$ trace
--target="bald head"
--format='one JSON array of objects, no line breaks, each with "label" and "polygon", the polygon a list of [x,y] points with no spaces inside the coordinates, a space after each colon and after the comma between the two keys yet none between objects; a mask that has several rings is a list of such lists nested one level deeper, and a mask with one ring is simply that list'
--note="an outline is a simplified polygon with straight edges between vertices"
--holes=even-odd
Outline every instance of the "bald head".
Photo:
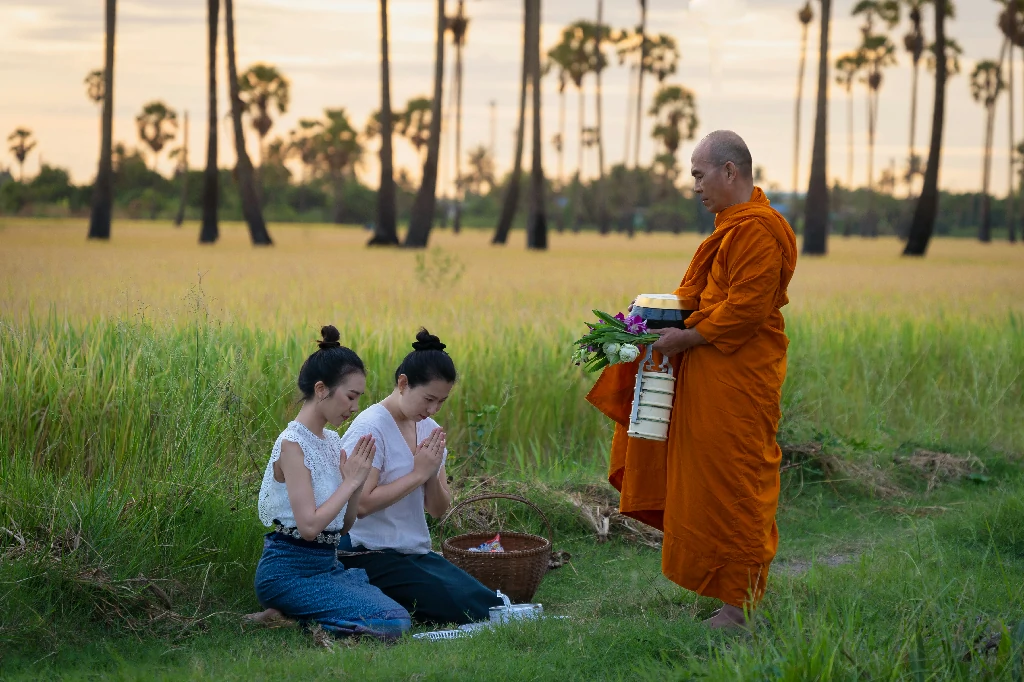
[{"label": "bald head", "polygon": [[753,180],[753,165],[751,153],[744,140],[736,132],[725,130],[719,130],[706,135],[697,146],[693,155],[695,159],[699,154],[715,166],[724,166],[730,162],[734,164],[742,178]]},{"label": "bald head", "polygon": [[694,190],[708,210],[716,214],[732,206],[749,201],[754,190],[752,157],[747,145],[739,135],[731,131],[716,131],[706,136],[697,146],[691,158],[691,173],[694,179]]}]

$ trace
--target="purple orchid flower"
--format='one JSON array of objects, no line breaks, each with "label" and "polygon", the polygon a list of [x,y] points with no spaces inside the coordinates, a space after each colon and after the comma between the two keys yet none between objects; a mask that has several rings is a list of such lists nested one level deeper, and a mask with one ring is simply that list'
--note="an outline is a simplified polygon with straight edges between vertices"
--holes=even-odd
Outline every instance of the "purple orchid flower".
[{"label": "purple orchid flower", "polygon": [[613,318],[617,320],[624,323],[627,321],[626,318],[623,313],[619,312]]},{"label": "purple orchid flower", "polygon": [[626,326],[626,331],[631,334],[636,335],[646,334],[648,331],[647,322],[638,316],[631,316],[625,320]]}]

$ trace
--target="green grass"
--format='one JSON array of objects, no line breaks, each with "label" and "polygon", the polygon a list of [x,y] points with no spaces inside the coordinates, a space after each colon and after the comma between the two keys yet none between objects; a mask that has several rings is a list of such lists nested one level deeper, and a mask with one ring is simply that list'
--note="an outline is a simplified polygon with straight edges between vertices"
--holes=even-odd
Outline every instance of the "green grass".
[{"label": "green grass", "polygon": [[[502,679],[631,679],[792,680],[903,679],[1014,680],[1024,653],[1017,629],[1024,620],[1024,587],[1018,577],[1024,572],[1024,479],[1013,465],[989,485],[948,486],[930,494],[914,493],[899,501],[906,513],[891,511],[891,502],[852,498],[848,489],[808,483],[798,496],[791,485],[780,515],[782,543],[763,611],[764,621],[751,636],[713,634],[698,624],[715,605],[675,587],[661,576],[658,551],[617,539],[597,545],[569,513],[552,503],[559,547],[573,552],[573,563],[547,576],[537,597],[548,613],[570,619],[508,628],[456,642],[433,643],[410,640],[389,648],[370,643],[328,651],[315,647],[309,636],[295,630],[240,631],[236,613],[213,613],[199,625],[169,624],[158,636],[148,631],[133,635],[83,614],[70,614],[50,639],[6,650],[4,666],[8,679],[305,679],[322,675],[344,679]],[[244,610],[255,606],[243,583],[251,577],[251,565],[208,575],[212,593],[197,607],[206,616],[217,606]],[[984,655],[965,656],[973,647],[1005,629],[1003,642]],[[919,519],[911,513],[922,504],[935,508],[956,503],[955,511]],[[841,553],[847,562],[834,566],[813,560]],[[231,580],[238,573],[238,593],[214,585]]]},{"label": "green grass", "polygon": [[[1019,317],[913,319],[806,313],[790,317],[791,350],[781,440],[823,442],[827,451],[901,483],[909,492],[899,500],[874,499],[871,485],[827,483],[809,465],[786,473],[779,565],[841,553],[853,562],[792,575],[776,569],[766,604],[767,623],[749,639],[708,634],[698,623],[714,607],[661,578],[657,551],[617,540],[598,546],[560,489],[602,479],[610,425],[582,399],[591,382],[567,361],[573,325],[473,328],[450,338],[463,378],[439,419],[450,429],[456,477],[492,473],[525,489],[551,513],[560,547],[573,552],[573,565],[548,576],[538,597],[549,612],[572,617],[448,644],[405,643],[387,649],[367,644],[326,653],[296,631],[239,632],[237,615],[256,608],[251,585],[263,530],[255,518],[256,492],[271,442],[295,409],[293,378],[310,345],[305,330],[266,332],[212,322],[200,313],[185,324],[161,326],[134,317],[72,324],[57,316],[21,324],[0,318],[0,612],[0,676],[225,679],[323,674],[371,679],[448,679],[456,669],[467,679],[667,679],[932,679],[1014,679],[1014,627],[1024,619],[1021,580],[1024,568],[1024,487],[1012,453],[1024,451],[1024,324]],[[927,493],[916,474],[890,469],[893,456],[919,447],[979,455],[991,480],[952,485]],[[405,341],[396,332],[354,325],[345,329],[370,367],[369,402],[385,395]],[[961,662],[975,636],[1006,626],[1003,650]],[[918,506],[946,510],[935,516],[912,516]]]},{"label": "green grass", "polygon": [[[295,410],[294,377],[309,348],[308,330],[286,330],[273,334],[196,319],[183,326],[155,326],[132,318],[75,325],[53,316],[49,320],[21,325],[1,321],[0,362],[2,377],[0,447],[44,470],[132,481],[202,460],[254,474],[262,471],[268,445]],[[802,441],[826,432],[877,450],[913,443],[971,452],[1024,450],[1024,320],[1013,314],[965,324],[959,317],[918,320],[848,315],[793,315],[788,329],[793,343],[783,401],[783,438]],[[603,470],[610,431],[609,422],[583,400],[591,380],[567,361],[575,328],[559,324],[552,330],[529,327],[474,328],[448,340],[463,376],[442,416],[457,458],[478,469],[549,477]],[[356,340],[370,371],[367,401],[376,401],[391,391],[394,367],[403,353],[404,339],[392,330],[355,324],[344,327],[343,338]]]}]

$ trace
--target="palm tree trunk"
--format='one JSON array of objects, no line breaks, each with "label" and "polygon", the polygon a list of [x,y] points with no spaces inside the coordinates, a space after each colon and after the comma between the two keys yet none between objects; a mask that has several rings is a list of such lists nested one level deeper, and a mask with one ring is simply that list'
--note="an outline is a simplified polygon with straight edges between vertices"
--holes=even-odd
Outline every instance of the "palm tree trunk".
[{"label": "palm tree trunk", "polygon": [[[599,234],[606,235],[609,231],[608,200],[605,185],[604,148],[603,141],[602,107],[602,73],[599,68],[595,73],[596,82],[595,99],[596,118],[595,129],[599,168],[597,192],[598,216]],[[603,42],[603,0],[597,0],[597,21],[596,48],[601,51]]]},{"label": "palm tree trunk", "polygon": [[378,192],[377,220],[373,236],[368,245],[382,245],[391,246],[398,245],[397,228],[396,187],[394,179],[393,150],[393,131],[390,84],[388,9],[387,0],[380,0],[381,34],[381,75],[382,103],[380,113],[381,136],[380,163],[381,174]]},{"label": "palm tree trunk", "polygon": [[[463,48],[461,35],[456,45],[456,80],[455,87],[456,91],[455,172],[456,187],[455,208],[453,223],[453,232],[458,234],[461,229],[462,204],[464,195],[461,165],[462,107],[462,93],[463,71],[462,53]],[[459,16],[463,16],[463,0],[460,0],[459,9]]]},{"label": "palm tree trunk", "polygon": [[[916,129],[919,81],[919,59],[914,59],[913,63],[910,124],[909,141],[908,170],[912,168],[913,160],[915,156]],[[907,199],[913,198],[913,176],[908,172]]]},{"label": "palm tree trunk", "polygon": [[564,169],[565,131],[566,107],[566,101],[565,88],[563,87],[560,92],[559,99],[559,138],[560,142],[558,151],[559,155],[558,164],[558,180],[560,192],[564,191],[565,183]]},{"label": "palm tree trunk", "polygon": [[542,161],[543,138],[542,134],[541,61],[540,56],[541,34],[541,0],[527,0],[528,14],[527,22],[530,27],[530,61],[532,100],[532,165],[528,213],[526,226],[527,236],[527,249],[546,250],[548,245],[545,198],[545,179]]},{"label": "palm tree trunk", "polygon": [[178,211],[174,223],[176,227],[180,227],[183,223],[188,197],[188,178],[189,174],[188,151],[189,127],[189,119],[187,109],[184,113],[184,119],[182,153],[181,172],[181,191]]},{"label": "palm tree trunk", "polygon": [[427,246],[430,230],[433,223],[436,200],[436,191],[442,120],[442,106],[444,71],[444,49],[445,23],[444,0],[437,0],[437,31],[435,62],[434,87],[427,153],[423,171],[421,184],[412,208],[409,229],[403,246],[422,248]]},{"label": "palm tree trunk", "polygon": [[1008,47],[1008,68],[1009,122],[1008,155],[1008,171],[1007,218],[1008,242],[1016,243],[1016,225],[1015,208],[1016,200],[1014,186],[1014,171],[1013,152],[1015,136],[1014,69],[1014,47],[1011,42]]},{"label": "palm tree trunk", "polygon": [[577,167],[573,189],[572,212],[573,232],[579,232],[581,228],[580,219],[580,206],[583,194],[582,174],[584,159],[585,101],[585,91],[581,83],[578,93],[579,97],[578,104],[578,121],[579,125],[578,138],[578,154]]},{"label": "palm tree trunk", "polygon": [[803,25],[798,73],[798,83],[795,107],[794,152],[793,183],[793,201],[795,205],[799,187],[799,170],[802,97],[806,66],[806,56],[809,24]]},{"label": "palm tree trunk", "polygon": [[332,177],[333,195],[332,218],[333,223],[339,225],[343,224],[344,212],[343,196],[344,188],[344,173],[340,171],[330,173]]},{"label": "palm tree trunk", "polygon": [[986,125],[983,158],[983,173],[981,219],[979,224],[978,237],[979,241],[986,243],[991,242],[991,196],[990,192],[992,156],[995,116],[995,105],[987,107]]},{"label": "palm tree trunk", "polygon": [[94,191],[88,239],[109,239],[111,232],[113,193],[112,144],[114,71],[115,51],[116,0],[105,0],[105,15],[106,27],[104,85],[105,89],[103,105],[100,159]]},{"label": "palm tree trunk", "polygon": [[819,49],[819,67],[815,127],[810,178],[805,207],[805,221],[802,253],[810,255],[825,255],[827,251],[829,200],[827,177],[828,119],[829,69],[829,49],[831,0],[821,0],[821,35]]},{"label": "palm tree trunk", "polygon": [[946,84],[948,76],[948,66],[946,56],[945,22],[947,11],[947,2],[934,3],[936,28],[935,37],[936,73],[935,99],[929,155],[922,191],[917,204],[907,243],[902,254],[910,256],[925,256],[933,230],[938,211],[939,196],[938,183],[940,167],[945,113]]},{"label": "palm tree trunk", "polygon": [[854,176],[854,157],[855,153],[854,144],[855,135],[854,130],[854,100],[853,99],[852,84],[847,86],[847,102],[848,106],[847,117],[848,128],[847,171],[848,190],[853,192]]},{"label": "palm tree trunk", "polygon": [[202,222],[199,243],[215,243],[219,237],[218,214],[219,192],[218,145],[218,114],[216,64],[216,48],[217,44],[220,0],[208,0],[208,140],[202,199]]},{"label": "palm tree trunk", "polygon": [[635,65],[630,67],[628,78],[628,88],[626,100],[626,132],[624,145],[623,166],[628,169],[629,165],[631,147],[633,120],[633,115],[635,91],[635,81],[634,72],[637,68]]},{"label": "palm tree trunk", "polygon": [[637,82],[635,126],[636,124],[633,169],[639,168],[639,163],[643,116],[643,91],[644,67],[647,56],[646,26],[647,10],[647,0],[639,0],[641,11],[640,34],[641,50],[639,70]]},{"label": "palm tree trunk", "polygon": [[868,211],[862,223],[861,235],[865,237],[877,236],[877,221],[875,211],[875,190],[873,174],[878,105],[878,92],[870,88],[867,99],[868,113]]},{"label": "palm tree trunk", "polygon": [[513,167],[505,193],[502,209],[492,244],[505,245],[518,207],[523,152],[524,148],[526,95],[528,86],[529,74],[529,63],[530,31],[529,20],[530,8],[528,4],[529,0],[524,0],[524,44],[522,60],[521,86],[515,155]]},{"label": "palm tree trunk", "polygon": [[242,103],[240,98],[236,59],[233,7],[233,0],[225,0],[226,45],[230,99],[237,160],[236,173],[243,215],[248,225],[252,244],[260,246],[269,246],[273,243],[265,224],[255,183],[253,166],[246,150],[242,117]]}]

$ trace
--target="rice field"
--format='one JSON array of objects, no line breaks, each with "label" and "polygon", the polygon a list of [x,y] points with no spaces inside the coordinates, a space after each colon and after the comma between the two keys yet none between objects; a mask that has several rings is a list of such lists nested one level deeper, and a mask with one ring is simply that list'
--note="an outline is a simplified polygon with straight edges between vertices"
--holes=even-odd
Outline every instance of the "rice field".
[{"label": "rice field", "polygon": [[[165,223],[116,223],[111,244],[87,243],[83,221],[45,222],[1,219],[0,224],[0,638],[0,657],[19,646],[55,651],[84,644],[65,631],[69,623],[89,622],[106,632],[177,637],[193,626],[158,618],[135,582],[142,576],[165,576],[173,597],[199,612],[252,608],[249,585],[259,550],[254,492],[272,440],[296,410],[294,379],[322,324],[333,323],[368,364],[370,402],[390,392],[393,372],[420,325],[442,336],[463,376],[438,420],[447,427],[455,476],[490,475],[536,487],[602,480],[610,428],[583,399],[593,380],[569,363],[570,347],[594,307],[615,313],[639,293],[672,291],[682,276],[700,237],[552,235],[550,252],[527,253],[517,232],[510,247],[494,249],[483,232],[434,233],[430,251],[367,250],[362,229],[275,225],[273,249],[252,249],[242,225],[224,225],[219,245],[199,248],[194,227],[178,230]],[[877,464],[918,448],[975,456],[995,467],[1024,451],[1024,248],[937,239],[925,260],[902,260],[896,240],[835,239],[830,257],[800,261],[785,311],[791,343],[780,440],[789,443],[817,442],[849,457]],[[773,665],[773,656],[827,656],[831,633],[798,642],[801,622],[794,619],[791,644],[704,656],[726,671]],[[773,608],[784,612],[829,582],[812,574],[811,582],[793,577]],[[822,518],[809,535],[829,535],[831,502],[807,493],[800,519]],[[646,638],[647,624],[604,606],[608,625],[625,618],[624,637]],[[843,610],[868,578],[857,574],[830,598]],[[956,581],[960,565],[942,554],[932,581]],[[676,610],[657,596],[630,604],[667,618]],[[908,643],[905,618],[879,636],[896,648]],[[1019,553],[1018,531],[1003,527],[995,548]],[[558,577],[551,594],[572,604],[567,578]],[[896,576],[910,569],[888,554],[878,560]],[[621,580],[647,582],[647,574],[622,568]],[[874,656],[871,633],[851,650]],[[1021,602],[1019,590],[1008,585],[1005,609]],[[821,611],[814,627],[833,628],[831,616]],[[887,670],[885,654],[863,670]],[[993,533],[979,516],[971,533]],[[961,604],[950,595],[940,607],[955,612]],[[983,602],[1003,587],[1001,578],[987,588]],[[888,610],[893,595],[877,598],[877,609]],[[877,616],[857,615],[858,630]],[[653,554],[642,569],[658,574]],[[658,637],[678,638],[668,624]],[[244,648],[234,654],[253,664]]]},{"label": "rice field", "polygon": [[[486,234],[436,232],[431,251],[366,250],[363,230],[280,225],[273,249],[252,249],[240,225],[228,225],[218,246],[198,247],[193,231],[151,223],[119,223],[111,244],[86,243],[81,222],[47,223],[8,221],[0,224],[0,315],[4,392],[0,401],[8,442],[62,471],[80,466],[91,471],[138,460],[133,433],[150,433],[147,448],[168,449],[189,396],[211,407],[204,416],[232,437],[231,455],[261,460],[263,446],[295,409],[293,380],[321,325],[333,322],[370,367],[370,401],[389,392],[394,369],[421,324],[444,338],[463,375],[444,417],[457,453],[483,469],[561,475],[577,469],[600,473],[609,431],[606,421],[582,400],[592,380],[568,362],[569,348],[593,308],[618,312],[638,293],[673,290],[699,241],[699,237],[554,235],[550,253],[490,247]],[[882,447],[913,443],[964,451],[1024,450],[1024,378],[1024,249],[939,239],[926,260],[903,260],[895,240],[834,239],[828,259],[804,259],[798,266],[786,312],[792,344],[783,429],[785,437],[804,440],[823,434]]]}]

